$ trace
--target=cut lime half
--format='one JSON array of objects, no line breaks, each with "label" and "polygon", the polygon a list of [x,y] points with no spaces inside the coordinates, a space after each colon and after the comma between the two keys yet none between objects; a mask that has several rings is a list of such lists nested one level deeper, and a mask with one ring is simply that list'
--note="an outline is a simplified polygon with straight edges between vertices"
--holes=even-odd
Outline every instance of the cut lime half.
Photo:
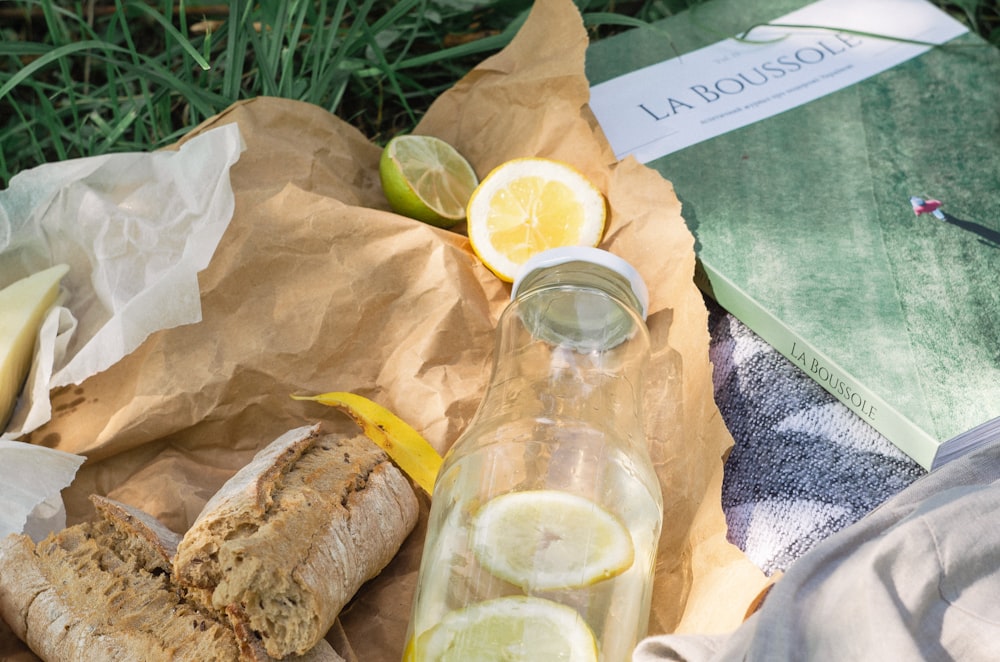
[{"label": "cut lime half", "polygon": [[397,213],[440,227],[449,227],[465,219],[467,202],[478,183],[477,175],[466,159],[452,146],[445,141],[435,137],[418,135],[402,135],[394,138],[387,144],[380,158],[379,172],[383,190],[390,205]]}]

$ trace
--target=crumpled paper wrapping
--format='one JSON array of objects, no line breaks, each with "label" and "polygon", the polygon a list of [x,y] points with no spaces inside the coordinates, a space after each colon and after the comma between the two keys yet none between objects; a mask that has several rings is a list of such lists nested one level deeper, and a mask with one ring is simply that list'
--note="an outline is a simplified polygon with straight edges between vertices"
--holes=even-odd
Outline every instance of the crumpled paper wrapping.
[{"label": "crumpled paper wrapping", "polygon": [[152,332],[201,320],[201,309],[197,273],[207,266],[231,218],[235,200],[228,176],[230,167],[239,157],[242,148],[238,127],[232,126],[203,134],[176,152],[114,154],[47,164],[18,174],[0,194],[0,285],[6,285],[52,265],[66,263],[71,269],[62,282],[62,300],[46,315],[25,394],[3,436],[16,438],[37,428],[51,417],[48,395],[51,388],[78,383],[112,365],[139,346]]},{"label": "crumpled paper wrapping", "polygon": [[[53,419],[30,435],[30,441],[88,456],[66,496],[70,522],[91,516],[86,495],[99,492],[142,508],[183,533],[215,490],[260,448],[286,430],[312,421],[353,432],[358,428],[337,410],[289,398],[290,394],[351,390],[385,405],[413,425],[440,451],[445,452],[472,418],[488,378],[496,320],[511,291],[476,259],[463,232],[438,229],[391,213],[378,184],[377,165],[380,149],[346,123],[316,107],[292,101],[262,98],[236,104],[195,131],[183,143],[216,127],[237,123],[248,148],[231,170],[236,212],[209,265],[199,276],[203,314],[201,322],[156,332],[123,360],[82,382],[53,392]],[[466,154],[481,176],[504,159],[527,155],[549,156],[574,164],[606,192],[611,216],[602,246],[634,263],[649,285],[652,356],[645,393],[646,430],[665,499],[665,521],[659,551],[650,634],[675,631],[719,632],[734,628],[765,579],[726,539],[720,500],[723,455],[732,443],[713,401],[705,305],[692,282],[695,251],[671,184],[631,159],[617,164],[586,104],[589,91],[583,68],[587,35],[571,0],[540,0],[509,48],[486,60],[433,104],[415,132],[441,136]],[[400,660],[426,522],[427,498],[420,523],[392,563],[348,604],[327,638],[347,660]]]},{"label": "crumpled paper wrapping", "polygon": [[85,457],[12,440],[0,439],[0,483],[3,487],[4,506],[0,510],[0,539],[12,533],[25,533],[37,542],[50,532],[59,530],[66,525],[66,510],[60,492],[71,483]]}]

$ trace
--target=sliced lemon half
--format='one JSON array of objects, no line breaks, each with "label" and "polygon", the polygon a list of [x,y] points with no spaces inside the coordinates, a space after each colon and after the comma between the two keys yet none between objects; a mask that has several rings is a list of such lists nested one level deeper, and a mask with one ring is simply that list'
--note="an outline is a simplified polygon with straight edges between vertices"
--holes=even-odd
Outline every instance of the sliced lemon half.
[{"label": "sliced lemon half", "polygon": [[605,197],[582,173],[566,163],[538,157],[513,159],[500,165],[487,175],[471,194],[466,214],[468,234],[473,250],[486,266],[504,281],[512,282],[521,266],[533,255],[547,249],[565,246],[597,246],[602,236],[607,215]]},{"label": "sliced lemon half", "polygon": [[527,591],[551,590],[584,587],[619,575],[630,567],[634,560],[634,545],[629,531],[617,517],[589,499],[557,490],[534,490],[509,493],[493,498],[481,507],[474,516],[472,535],[472,548],[477,559],[490,573]]},{"label": "sliced lemon half", "polygon": [[596,640],[592,631],[579,614],[572,608],[550,600],[524,596],[515,596],[488,600],[448,613],[441,622],[420,636],[406,660],[445,662],[505,662],[558,660],[564,662],[595,662],[598,658]]},{"label": "sliced lemon half", "polygon": [[440,227],[449,227],[464,219],[468,201],[478,182],[476,173],[466,159],[449,143],[433,136],[401,135],[390,140],[380,157],[379,172],[383,190],[390,205],[397,213]]}]

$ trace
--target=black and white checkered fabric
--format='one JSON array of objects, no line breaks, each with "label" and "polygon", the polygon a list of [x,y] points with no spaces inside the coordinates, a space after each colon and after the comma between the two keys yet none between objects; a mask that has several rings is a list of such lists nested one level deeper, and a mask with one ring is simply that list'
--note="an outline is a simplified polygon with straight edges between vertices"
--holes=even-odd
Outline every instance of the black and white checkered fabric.
[{"label": "black and white checkered fabric", "polygon": [[709,301],[710,357],[714,366],[714,392],[719,409],[735,441],[725,467],[722,499],[731,541],[768,575],[781,571],[825,537],[853,523],[926,472],[734,317]]}]

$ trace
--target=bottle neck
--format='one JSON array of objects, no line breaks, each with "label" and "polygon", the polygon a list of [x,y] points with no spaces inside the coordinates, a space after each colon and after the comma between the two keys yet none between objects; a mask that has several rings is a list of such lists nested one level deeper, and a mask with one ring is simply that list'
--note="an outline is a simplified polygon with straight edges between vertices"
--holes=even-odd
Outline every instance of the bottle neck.
[{"label": "bottle neck", "polygon": [[569,269],[555,268],[541,272],[541,276],[519,289],[517,298],[506,308],[498,323],[493,372],[487,392],[475,419],[479,421],[531,416],[570,424],[577,422],[632,439],[643,439],[641,408],[644,371],[649,355],[649,336],[626,282],[615,279],[612,272],[585,264],[582,269],[569,264]]},{"label": "bottle neck", "polygon": [[606,304],[594,298],[586,310],[571,298],[563,297],[569,304],[571,310],[565,311],[551,308],[553,296],[540,305],[534,305],[535,315],[541,315],[545,318],[542,327],[564,325],[578,334],[590,336],[594,342],[602,343],[609,342],[609,334],[620,333],[623,339],[629,338],[636,324],[634,317],[640,317],[638,325],[645,329],[645,314],[644,305],[626,277],[617,271],[593,263],[581,261],[571,261],[551,267],[530,272],[516,285],[517,293],[515,302],[527,300],[533,292],[562,286],[600,292],[607,296]]}]

